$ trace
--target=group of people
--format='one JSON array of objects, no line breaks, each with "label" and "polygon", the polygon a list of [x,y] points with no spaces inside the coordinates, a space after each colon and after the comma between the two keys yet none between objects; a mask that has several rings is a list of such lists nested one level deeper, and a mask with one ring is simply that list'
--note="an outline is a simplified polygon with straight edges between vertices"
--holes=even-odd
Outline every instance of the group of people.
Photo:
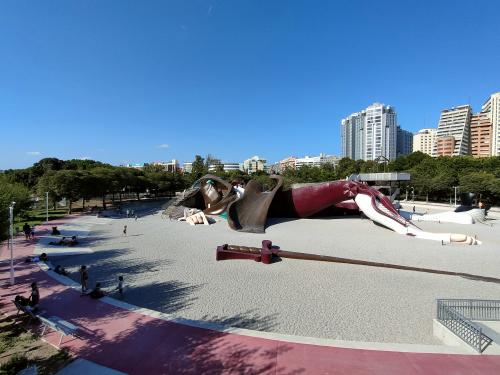
[{"label": "group of people", "polygon": [[31,239],[35,239],[35,225],[31,226],[27,223],[25,223],[22,228],[25,235],[25,239],[27,240]]},{"label": "group of people", "polygon": [[133,210],[131,210],[127,209],[126,212],[126,217],[129,218],[135,218],[136,222],[138,218],[138,217],[137,213]]},{"label": "group of people", "polygon": [[49,242],[49,245],[68,246],[72,247],[78,244],[78,241],[77,236],[72,236],[69,240],[68,237],[63,237],[58,241],[53,241]]},{"label": "group of people", "polygon": [[[87,266],[83,265],[79,269],[80,276],[80,280],[82,291],[82,296],[87,295],[94,299],[98,299],[105,296],[105,292],[101,288],[101,283],[97,281],[94,288],[88,293],[88,280],[89,278]],[[124,292],[124,280],[123,276],[118,276],[118,285],[114,290],[118,291],[120,298],[123,298]]]}]

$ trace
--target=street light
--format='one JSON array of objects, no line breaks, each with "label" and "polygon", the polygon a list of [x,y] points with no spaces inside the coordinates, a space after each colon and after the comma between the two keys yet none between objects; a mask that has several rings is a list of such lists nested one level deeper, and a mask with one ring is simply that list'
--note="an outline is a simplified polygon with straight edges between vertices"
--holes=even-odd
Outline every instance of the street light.
[{"label": "street light", "polygon": [[460,187],[458,186],[453,186],[454,192],[454,206],[457,207],[457,189]]},{"label": "street light", "polygon": [[9,207],[9,220],[10,226],[9,230],[10,238],[9,244],[10,250],[10,284],[13,286],[15,282],[14,270],[13,259],[13,214],[15,202],[12,202],[10,206]]},{"label": "street light", "polygon": [[48,219],[48,194],[50,193],[46,192],[45,191],[46,199],[46,224],[47,224],[49,220]]},{"label": "street light", "polygon": [[415,196],[414,191],[414,187],[411,187],[412,191],[412,202],[414,202]]}]

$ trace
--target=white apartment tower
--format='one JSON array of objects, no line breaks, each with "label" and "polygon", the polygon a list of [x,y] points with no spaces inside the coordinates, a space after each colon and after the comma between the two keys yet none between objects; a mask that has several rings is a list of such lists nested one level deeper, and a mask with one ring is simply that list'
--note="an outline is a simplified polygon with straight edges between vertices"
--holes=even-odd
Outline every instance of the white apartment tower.
[{"label": "white apartment tower", "polygon": [[470,121],[472,113],[472,109],[470,105],[462,105],[448,109],[442,110],[436,136],[436,152],[433,156],[451,156],[468,155],[470,152]]},{"label": "white apartment tower", "polygon": [[350,116],[342,120],[341,127],[342,149],[342,156],[356,160],[360,159],[367,160],[374,160],[380,157],[384,157],[390,160],[396,159],[397,153],[397,136],[398,130],[396,113],[393,107],[378,103],[374,103],[363,111],[351,114]]},{"label": "white apartment tower", "polygon": [[397,127],[396,114],[393,107],[378,103],[374,103],[366,109],[365,127],[363,136],[364,150],[363,160],[374,160],[380,157],[384,157],[390,160],[396,159],[397,137]]},{"label": "white apartment tower", "polygon": [[482,112],[486,113],[492,124],[491,154],[491,156],[500,156],[500,92],[492,94],[482,107]]},{"label": "white apartment tower", "polygon": [[413,152],[419,151],[432,156],[435,152],[435,145],[437,130],[438,129],[428,128],[426,129],[421,129],[417,133],[413,135]]}]

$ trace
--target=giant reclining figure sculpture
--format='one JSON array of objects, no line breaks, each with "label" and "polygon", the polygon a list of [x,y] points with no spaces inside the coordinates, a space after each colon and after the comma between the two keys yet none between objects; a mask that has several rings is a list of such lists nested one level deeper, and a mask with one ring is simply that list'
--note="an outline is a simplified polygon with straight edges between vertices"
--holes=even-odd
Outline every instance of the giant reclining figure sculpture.
[{"label": "giant reclining figure sculpture", "polygon": [[270,190],[264,190],[261,184],[254,180],[249,181],[242,196],[238,198],[235,191],[229,183],[213,175],[206,175],[197,181],[193,187],[177,205],[202,209],[205,214],[219,214],[227,211],[229,227],[238,231],[257,233],[264,233],[268,217],[304,218],[313,216],[327,209],[332,209],[343,214],[362,212],[373,221],[398,233],[419,238],[441,241],[442,243],[481,244],[476,238],[463,234],[439,233],[425,232],[400,215],[394,208],[390,200],[377,190],[365,184],[353,181],[335,181],[315,184],[284,190],[282,177],[274,175],[270,176],[276,182],[274,187]]}]

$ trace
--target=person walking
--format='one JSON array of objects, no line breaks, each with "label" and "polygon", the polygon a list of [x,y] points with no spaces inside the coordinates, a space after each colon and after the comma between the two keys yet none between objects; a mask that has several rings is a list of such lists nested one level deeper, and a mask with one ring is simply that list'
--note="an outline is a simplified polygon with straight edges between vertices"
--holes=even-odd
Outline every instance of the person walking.
[{"label": "person walking", "polygon": [[25,223],[23,226],[23,231],[25,235],[25,239],[28,240],[30,239],[31,229],[31,228],[28,223]]},{"label": "person walking", "polygon": [[135,213],[135,221],[137,221],[138,217],[137,213],[136,215]]},{"label": "person walking", "polygon": [[120,298],[123,298],[124,282],[124,280],[123,276],[119,276],[118,281],[118,285],[116,289],[114,290],[118,290]]},{"label": "person walking", "polygon": [[123,232],[123,236],[127,236],[127,225],[124,225]]},{"label": "person walking", "polygon": [[88,274],[87,267],[84,265],[83,264],[80,268],[80,278],[82,289],[82,294],[84,294],[87,290],[87,286]]},{"label": "person walking", "polygon": [[30,232],[31,238],[33,241],[35,238],[35,226],[34,224],[31,228]]}]

